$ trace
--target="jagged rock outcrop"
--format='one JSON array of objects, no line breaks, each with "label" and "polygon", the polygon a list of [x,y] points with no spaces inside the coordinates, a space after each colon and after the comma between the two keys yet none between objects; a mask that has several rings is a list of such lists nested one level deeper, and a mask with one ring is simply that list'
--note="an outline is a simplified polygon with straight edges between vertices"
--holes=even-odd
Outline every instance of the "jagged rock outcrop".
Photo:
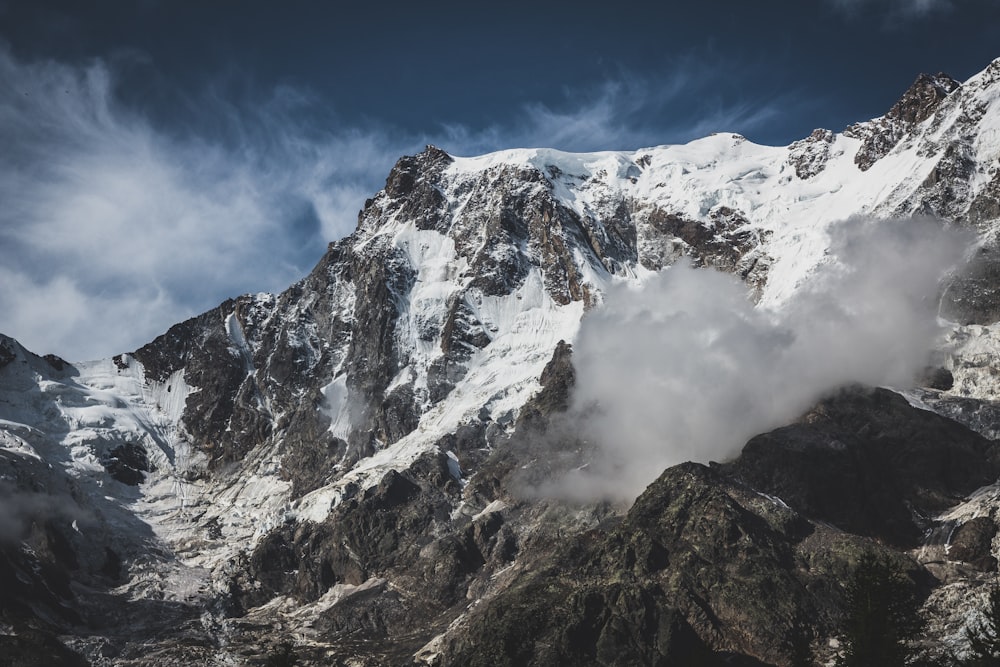
[{"label": "jagged rock outcrop", "polygon": [[942,316],[964,325],[973,324],[989,324],[1000,321],[1000,286],[1000,238],[987,238],[971,257],[966,270],[962,275],[955,276],[948,285],[942,300]]},{"label": "jagged rock outcrop", "polygon": [[993,573],[997,571],[998,559],[993,555],[992,542],[997,533],[997,526],[990,517],[976,517],[960,525],[951,536],[948,547],[948,555],[951,559],[966,562],[985,572]]},{"label": "jagged rock outcrop", "polygon": [[834,141],[834,132],[819,127],[805,139],[794,142],[789,146],[789,162],[794,166],[796,175],[801,179],[805,180],[817,175],[824,169],[830,156],[831,147]]},{"label": "jagged rock outcrop", "polygon": [[904,547],[918,546],[931,517],[954,505],[971,492],[995,481],[1000,473],[1000,451],[993,442],[942,416],[912,407],[902,396],[888,390],[856,388],[844,391],[824,401],[795,424],[758,436],[747,443],[740,458],[723,469],[741,479],[754,488],[780,498],[793,508],[814,519],[826,521],[848,532],[875,538]]},{"label": "jagged rock outcrop", "polygon": [[883,117],[869,122],[853,125],[844,132],[863,141],[855,156],[854,161],[862,171],[866,170],[892,150],[913,126],[931,117],[944,99],[961,84],[942,72],[934,76],[922,73],[903,95]]},{"label": "jagged rock outcrop", "polygon": [[[594,528],[521,557],[531,562],[512,585],[473,608],[458,629],[446,635],[441,665],[566,664],[591,665],[656,664],[789,664],[800,631],[819,638],[828,635],[839,619],[842,591],[839,585],[866,549],[881,549],[873,543],[810,521],[781,503],[699,465],[685,464],[668,470],[642,494],[624,518],[613,526]],[[905,566],[919,578],[917,566],[911,562]]]}]

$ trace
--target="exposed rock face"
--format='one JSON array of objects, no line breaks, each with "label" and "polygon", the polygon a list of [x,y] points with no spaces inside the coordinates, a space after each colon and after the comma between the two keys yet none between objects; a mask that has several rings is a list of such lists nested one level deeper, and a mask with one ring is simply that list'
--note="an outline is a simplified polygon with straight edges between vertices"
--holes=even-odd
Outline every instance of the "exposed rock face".
[{"label": "exposed rock face", "polygon": [[989,236],[998,222],[997,142],[986,121],[1000,113],[1000,63],[960,86],[945,76],[922,77],[884,117],[837,134],[822,129],[788,147],[763,147],[729,133],[633,153],[571,154],[537,148],[462,159],[434,147],[398,160],[381,191],[364,203],[355,233],[330,245],[312,273],[279,295],[244,295],[174,327],[136,352],[82,365],[36,356],[0,336],[0,499],[30,499],[10,530],[0,522],[0,641],[18,660],[33,645],[46,660],[74,664],[76,651],[99,665],[259,664],[291,636],[300,664],[556,665],[695,664],[789,665],[805,642],[824,661],[842,609],[842,583],[865,549],[894,553],[924,593],[935,582],[899,549],[919,546],[926,528],[958,574],[994,568],[990,512],[970,509],[968,495],[1000,474],[992,437],[1000,433],[991,328],[974,329],[997,320],[994,245],[986,244],[971,273],[949,283],[941,313],[966,325],[913,396],[981,433],[917,408],[887,389],[853,389],[824,401],[798,422],[750,440],[740,458],[720,466],[684,465],[667,470],[629,509],[600,502],[574,506],[539,492],[553,476],[587,464],[595,444],[563,416],[576,381],[570,350],[581,320],[617,284],[640,285],[644,276],[686,257],[693,265],[734,273],[765,307],[777,308],[825,257],[831,224],[842,217],[932,214]]},{"label": "exposed rock face", "polygon": [[954,376],[952,372],[945,368],[941,367],[928,367],[918,382],[921,386],[940,391],[949,391],[954,385]]},{"label": "exposed rock face", "polygon": [[108,456],[102,463],[113,478],[127,485],[136,486],[146,479],[144,473],[150,471],[149,463],[145,449],[136,443],[127,443],[111,449]]},{"label": "exposed rock face", "polygon": [[[442,456],[435,459],[429,459],[406,474],[391,471],[374,487],[343,503],[324,523],[285,527],[272,533],[257,546],[250,559],[250,575],[264,587],[257,591],[265,602],[280,593],[290,594],[302,600],[315,600],[335,584],[359,586],[371,577],[397,567],[409,567],[422,558],[420,551],[433,543],[434,524],[441,522],[450,510],[449,496],[457,495],[459,488]],[[454,540],[445,548],[436,549],[436,572],[442,578],[423,581],[421,594],[446,607],[450,606],[465,574],[481,566],[485,559],[476,549],[470,530],[467,541]],[[430,583],[436,583],[436,589],[427,589]]]},{"label": "exposed rock face", "polygon": [[247,373],[249,361],[241,349],[233,345],[225,325],[227,318],[235,318],[236,301],[230,300],[211,311],[175,326],[149,344],[135,351],[132,356],[142,363],[149,379],[166,383],[173,374],[183,371],[185,383],[202,389],[188,398],[185,411],[185,423],[192,436],[206,452],[214,465],[230,464],[241,459],[249,449],[266,437],[270,426],[255,404],[257,388]]},{"label": "exposed rock face", "polygon": [[[604,279],[629,273],[638,262],[657,269],[688,253],[696,263],[738,273],[758,293],[766,282],[768,259],[761,246],[767,235],[737,209],[718,205],[701,222],[605,192],[606,171],[589,178],[562,172],[558,167],[498,166],[458,178],[448,170],[454,159],[432,146],[422,154],[401,159],[389,175],[385,189],[365,204],[356,234],[332,245],[311,275],[277,298],[266,295],[240,297],[174,328],[133,354],[150,380],[164,383],[180,372],[186,385],[198,389],[187,396],[183,424],[215,469],[234,465],[253,451],[280,441],[296,496],[330,481],[321,471],[348,466],[413,433],[424,411],[445,399],[465,377],[471,359],[498,336],[498,323],[483,318],[484,308],[498,298],[520,298],[538,275],[547,296],[558,307],[580,302],[586,309],[596,304]],[[596,208],[580,214],[555,197],[560,185],[554,178],[594,190]],[[451,273],[424,275],[428,244],[452,257]],[[324,411],[330,386],[340,395],[338,409],[350,427],[333,434]],[[648,242],[656,237],[676,248],[667,255],[640,257],[637,227]],[[414,232],[384,233],[387,223],[406,220]],[[446,295],[424,296],[425,285],[444,280]],[[118,356],[121,371],[128,361]]]},{"label": "exposed rock face", "polygon": [[16,354],[13,346],[15,341],[6,337],[4,337],[0,339],[0,368],[1,368],[9,364],[16,359]]},{"label": "exposed rock face", "polygon": [[0,635],[0,651],[4,656],[6,665],[10,667],[37,667],[41,665],[50,665],[54,667],[86,667],[90,664],[79,654],[66,648],[54,637],[42,632],[35,631],[16,636]]},{"label": "exposed rock face", "polygon": [[748,442],[741,457],[724,468],[758,490],[781,498],[794,509],[853,533],[873,537],[904,547],[917,546],[927,526],[926,519],[959,502],[969,492],[995,481],[1000,471],[1000,454],[992,442],[946,418],[910,406],[904,398],[886,389],[849,389],[824,401],[797,423],[757,437]]},{"label": "exposed rock face", "polygon": [[966,270],[962,275],[957,276],[949,283],[942,299],[942,315],[953,321],[963,324],[989,324],[1000,321],[1000,246],[1000,238],[988,238],[984,244],[977,249]]},{"label": "exposed rock face", "polygon": [[[689,219],[657,209],[644,212],[644,222],[666,238],[676,238],[683,244],[678,248],[685,254],[692,255],[695,266],[708,266],[729,272],[739,272],[742,278],[747,278],[760,254],[756,254],[746,262],[741,261],[761,245],[761,232],[753,229],[746,217],[739,211],[723,206],[711,210],[708,222]],[[658,263],[650,257],[646,266],[657,271],[669,263]],[[766,275],[757,280],[762,284]]]},{"label": "exposed rock face", "polygon": [[990,222],[1000,218],[1000,169],[994,166],[987,169],[991,177],[986,186],[981,189],[970,204],[968,212],[968,221],[973,225],[979,228],[987,227]]},{"label": "exposed rock face", "polygon": [[805,139],[792,143],[789,147],[789,162],[794,166],[796,175],[803,180],[811,178],[821,172],[825,167],[830,156],[830,152],[834,139],[834,132],[820,128],[815,130]]},{"label": "exposed rock face", "polygon": [[[951,503],[941,495],[962,493],[996,477],[994,445],[957,424],[912,407],[888,390],[853,388],[816,406],[800,423],[751,440],[738,460],[714,470],[691,464],[670,469],[641,496],[620,522],[610,521],[566,539],[522,551],[517,560],[526,571],[511,586],[484,600],[447,636],[442,664],[503,664],[513,650],[524,664],[669,664],[674,650],[713,665],[732,652],[769,664],[788,665],[802,637],[823,638],[835,633],[842,604],[842,583],[865,550],[883,550],[885,541],[916,539],[914,520],[931,529],[926,511]],[[989,568],[993,521],[976,519],[954,533],[951,557]],[[900,560],[924,593],[933,580],[912,561]],[[822,642],[813,642],[817,657],[823,654]],[[858,532],[877,538],[875,542],[856,536]],[[875,506],[884,499],[891,505],[884,509]]]},{"label": "exposed rock face", "polygon": [[1000,405],[994,400],[984,400],[968,398],[935,392],[920,392],[921,397],[939,414],[944,415],[993,440],[1000,439]]},{"label": "exposed rock face", "polygon": [[945,74],[941,73],[935,76],[921,74],[884,117],[865,123],[857,124],[844,131],[849,135],[862,139],[862,144],[855,156],[855,162],[862,171],[869,169],[873,164],[891,151],[914,125],[918,124],[932,116],[945,98],[962,84]]},{"label": "exposed rock face", "polygon": [[915,124],[924,121],[934,113],[943,99],[962,84],[942,72],[935,75],[921,74],[904,94],[886,114],[887,118]]},{"label": "exposed rock face", "polygon": [[846,576],[864,548],[877,548],[853,536],[812,523],[777,500],[762,495],[696,464],[686,464],[666,471],[637,501],[620,523],[612,527],[598,527],[521,557],[532,561],[515,583],[470,611],[463,624],[449,634],[441,665],[562,664],[599,665],[650,664],[789,664],[797,629],[824,637],[836,623],[842,594],[837,581]]},{"label": "exposed rock face", "polygon": [[977,517],[966,522],[957,528],[951,538],[948,553],[950,558],[966,562],[985,572],[996,572],[998,562],[992,551],[992,542],[997,532],[997,527],[993,520],[987,517]]}]

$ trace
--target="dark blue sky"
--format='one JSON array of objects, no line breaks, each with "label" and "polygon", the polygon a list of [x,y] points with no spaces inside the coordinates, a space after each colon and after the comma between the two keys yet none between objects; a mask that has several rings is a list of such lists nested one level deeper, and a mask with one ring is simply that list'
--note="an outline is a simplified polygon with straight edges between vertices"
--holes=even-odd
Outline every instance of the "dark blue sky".
[{"label": "dark blue sky", "polygon": [[835,130],[884,113],[919,73],[944,71],[962,81],[1000,55],[1000,3],[990,0],[870,0],[637,2],[383,2],[373,3],[135,0],[0,0],[0,199],[0,331],[18,337],[32,349],[77,359],[112,354],[139,346],[174,323],[244,291],[279,291],[308,271],[330,241],[351,232],[359,206],[381,186],[393,160],[430,142],[461,156],[516,146],[550,146],[567,150],[629,149],[688,140],[716,131],[738,132],[759,143],[786,144],[821,126]]},{"label": "dark blue sky", "polygon": [[473,131],[513,124],[525,106],[538,105],[565,113],[604,84],[634,77],[645,86],[667,85],[686,70],[701,81],[688,82],[692,94],[654,102],[629,119],[643,127],[646,143],[678,142],[677,128],[730,108],[787,102],[765,121],[734,118],[737,127],[717,127],[721,131],[742,131],[759,143],[788,143],[820,125],[834,129],[884,112],[919,72],[944,72],[966,79],[1000,54],[1000,3],[984,0],[903,0],[723,1],[636,3],[592,2],[361,2],[355,3],[234,1],[188,2],[146,0],[53,2],[25,0],[0,3],[0,35],[21,59],[52,58],[73,64],[100,57],[120,68],[123,98],[164,123],[207,123],[186,106],[220,85],[234,103],[250,103],[281,85],[314,95],[318,109],[341,124],[387,126],[408,134],[436,134],[442,125],[459,124]]}]

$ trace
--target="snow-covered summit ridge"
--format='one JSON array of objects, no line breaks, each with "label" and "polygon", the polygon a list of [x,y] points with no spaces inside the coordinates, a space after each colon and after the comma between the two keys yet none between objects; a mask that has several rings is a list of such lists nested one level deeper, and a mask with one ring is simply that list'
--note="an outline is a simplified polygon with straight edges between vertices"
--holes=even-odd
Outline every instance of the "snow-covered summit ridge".
[{"label": "snow-covered summit ridge", "polygon": [[[299,291],[304,299],[318,298],[310,281],[329,280],[327,297],[346,304],[340,326],[349,342],[335,353],[321,334],[310,347],[321,351],[326,345],[340,361],[326,365],[325,396],[334,396],[335,432],[352,450],[342,464],[349,470],[349,459],[451,428],[494,402],[471,379],[535,311],[557,313],[574,302],[592,308],[611,281],[637,281],[688,253],[698,263],[736,272],[755,288],[763,305],[778,307],[825,257],[830,223],[855,215],[879,217],[928,212],[960,223],[984,214],[977,204],[988,185],[988,155],[997,153],[990,131],[997,91],[989,68],[960,87],[944,76],[921,77],[887,116],[910,123],[885,154],[863,170],[857,161],[866,139],[822,130],[786,147],[760,146],[738,135],[721,133],[680,145],[578,154],[548,149],[512,149],[475,157],[456,157],[434,147],[399,160],[382,190],[366,203],[355,234],[339,242]],[[510,365],[516,357],[537,359],[530,367],[537,371],[550,348],[521,337],[497,362]],[[970,144],[977,148],[975,174],[949,168],[955,152]],[[375,341],[359,339],[355,332],[379,329],[392,333]],[[571,338],[579,315],[568,316],[558,328]],[[427,419],[441,411],[456,421],[431,427]],[[918,114],[903,112],[907,96],[922,101]],[[965,191],[943,203],[942,188]],[[346,428],[346,415],[365,423]],[[487,408],[488,420],[504,415]]]},{"label": "snow-covered summit ridge", "polygon": [[[885,116],[852,126],[840,134],[819,129],[807,138],[784,147],[760,146],[739,135],[720,133],[681,145],[665,145],[636,150],[570,153],[547,148],[509,149],[475,157],[454,157],[432,147],[420,155],[400,160],[380,197],[390,200],[408,192],[398,192],[399,173],[409,172],[409,182],[433,181],[438,205],[447,212],[433,226],[438,232],[453,235],[458,231],[452,221],[469,203],[469,193],[499,186],[546,189],[554,206],[566,208],[599,238],[610,221],[624,226],[637,237],[622,256],[600,261],[609,274],[637,275],[637,269],[659,270],[679,252],[690,251],[691,239],[680,233],[665,234],[659,219],[671,217],[718,234],[720,226],[769,241],[760,245],[769,267],[761,298],[772,306],[781,303],[820,260],[828,242],[824,231],[830,223],[855,215],[882,217],[922,213],[979,225],[997,217],[989,205],[997,190],[994,158],[998,151],[997,61],[989,67],[961,85],[946,75],[921,75]],[[371,217],[362,211],[359,233],[388,233],[371,222],[392,225],[404,218]],[[719,225],[719,217],[728,218],[729,225]]]}]

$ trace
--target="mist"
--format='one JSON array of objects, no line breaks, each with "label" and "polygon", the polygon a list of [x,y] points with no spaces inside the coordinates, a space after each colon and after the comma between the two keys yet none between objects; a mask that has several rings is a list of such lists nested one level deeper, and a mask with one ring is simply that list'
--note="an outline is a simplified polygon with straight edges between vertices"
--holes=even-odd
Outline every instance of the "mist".
[{"label": "mist", "polygon": [[87,519],[91,516],[82,510],[69,495],[56,495],[22,489],[5,480],[0,480],[0,546],[7,544],[17,544],[26,537],[33,524],[53,520],[62,520],[69,523],[75,520]]},{"label": "mist", "polygon": [[641,288],[618,286],[607,292],[604,304],[585,317],[572,355],[577,377],[568,423],[577,424],[577,436],[597,448],[596,459],[545,491],[580,500],[607,498],[631,501],[667,467],[686,461],[724,461],[737,456],[748,438],[794,420],[824,395],[851,382],[907,388],[924,368],[940,328],[936,315],[941,280],[961,259],[970,239],[929,219],[874,221],[856,218],[831,226],[828,257],[786,303],[772,310],[755,307],[744,284],[735,276],[681,262],[648,280]]}]

